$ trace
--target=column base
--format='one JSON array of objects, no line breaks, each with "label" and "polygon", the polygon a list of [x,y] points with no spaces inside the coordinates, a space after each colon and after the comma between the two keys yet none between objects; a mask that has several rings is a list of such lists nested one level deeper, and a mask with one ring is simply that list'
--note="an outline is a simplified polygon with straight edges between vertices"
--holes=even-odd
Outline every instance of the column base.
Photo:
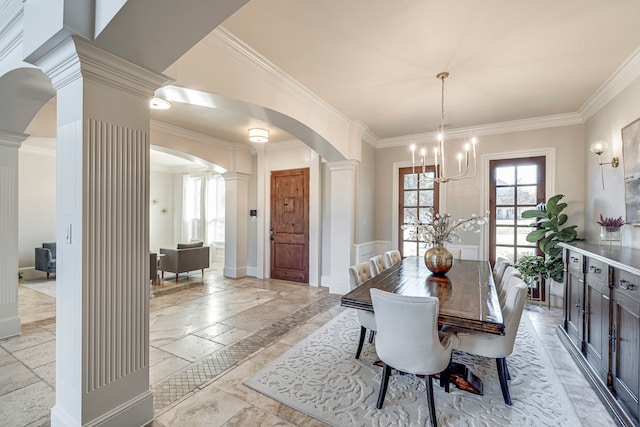
[{"label": "column base", "polygon": [[246,267],[236,268],[224,267],[223,272],[224,277],[235,278],[239,278],[247,276],[247,269]]},{"label": "column base", "polygon": [[153,394],[149,391],[95,419],[85,423],[82,423],[72,417],[58,405],[54,406],[51,411],[51,427],[90,427],[94,426],[107,427],[136,426],[142,427],[150,423],[153,419]]},{"label": "column base", "polygon": [[0,339],[2,339],[22,334],[21,333],[21,321],[19,316],[14,316],[3,319],[0,319]]}]

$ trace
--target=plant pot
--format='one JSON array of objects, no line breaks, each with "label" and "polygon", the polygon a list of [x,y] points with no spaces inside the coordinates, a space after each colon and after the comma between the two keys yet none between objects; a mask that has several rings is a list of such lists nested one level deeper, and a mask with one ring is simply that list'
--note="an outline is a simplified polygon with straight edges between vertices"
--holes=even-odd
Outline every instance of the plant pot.
[{"label": "plant pot", "polygon": [[603,241],[619,241],[621,240],[621,236],[620,227],[609,227],[601,226],[600,236],[600,240]]},{"label": "plant pot", "polygon": [[426,251],[424,255],[425,266],[435,275],[439,276],[443,276],[453,267],[453,254],[444,247],[440,245],[436,245]]}]

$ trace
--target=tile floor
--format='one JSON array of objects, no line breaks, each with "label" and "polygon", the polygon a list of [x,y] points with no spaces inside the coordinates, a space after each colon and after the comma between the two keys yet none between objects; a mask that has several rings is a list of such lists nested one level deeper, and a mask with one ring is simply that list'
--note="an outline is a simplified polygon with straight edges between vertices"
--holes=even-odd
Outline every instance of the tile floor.
[{"label": "tile floor", "polygon": [[[223,278],[219,269],[206,271],[204,279],[197,273],[181,277],[178,284],[168,276],[161,286],[153,287],[150,305],[150,379],[154,399],[155,419],[148,427],[199,426],[320,426],[324,424],[241,385],[243,381],[343,310],[339,305],[339,297],[328,293],[326,288],[316,288],[285,281],[248,278],[234,280]],[[0,411],[3,425],[9,427],[50,425],[50,410],[55,400],[55,300],[51,295],[51,284],[41,280],[32,280],[19,286],[20,315],[23,323],[21,336],[0,340]],[[532,305],[526,311],[542,340],[555,369],[585,426],[614,425],[613,421],[572,361],[556,335],[555,326],[559,321],[561,312]],[[39,282],[43,289],[38,292]]]}]

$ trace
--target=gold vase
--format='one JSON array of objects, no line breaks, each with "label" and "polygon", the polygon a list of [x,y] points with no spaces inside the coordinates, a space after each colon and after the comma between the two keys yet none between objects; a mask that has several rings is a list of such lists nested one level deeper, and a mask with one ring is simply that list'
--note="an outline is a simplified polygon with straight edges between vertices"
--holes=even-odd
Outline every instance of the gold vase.
[{"label": "gold vase", "polygon": [[425,266],[435,275],[443,276],[453,267],[453,254],[441,245],[436,245],[426,251],[424,255]]}]

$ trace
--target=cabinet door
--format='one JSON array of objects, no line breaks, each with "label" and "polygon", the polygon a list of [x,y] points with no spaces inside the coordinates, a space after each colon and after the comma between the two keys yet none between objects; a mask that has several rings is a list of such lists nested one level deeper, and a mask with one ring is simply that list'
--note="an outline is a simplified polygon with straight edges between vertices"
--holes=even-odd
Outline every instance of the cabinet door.
[{"label": "cabinet door", "polygon": [[639,416],[639,406],[638,402],[640,385],[640,304],[616,289],[614,295],[613,305],[614,309],[614,317],[613,332],[614,336],[613,357],[613,384],[618,400],[633,418],[637,421]]},{"label": "cabinet door", "polygon": [[585,343],[586,357],[588,362],[597,373],[598,378],[606,385],[609,368],[608,364],[609,354],[609,309],[610,305],[609,290],[609,286],[591,278],[587,274],[586,287],[585,285],[586,295],[585,332]]},{"label": "cabinet door", "polygon": [[579,350],[584,351],[583,341],[584,321],[583,311],[584,295],[584,281],[571,270],[569,270],[567,276],[567,323],[566,328],[569,336]]}]

